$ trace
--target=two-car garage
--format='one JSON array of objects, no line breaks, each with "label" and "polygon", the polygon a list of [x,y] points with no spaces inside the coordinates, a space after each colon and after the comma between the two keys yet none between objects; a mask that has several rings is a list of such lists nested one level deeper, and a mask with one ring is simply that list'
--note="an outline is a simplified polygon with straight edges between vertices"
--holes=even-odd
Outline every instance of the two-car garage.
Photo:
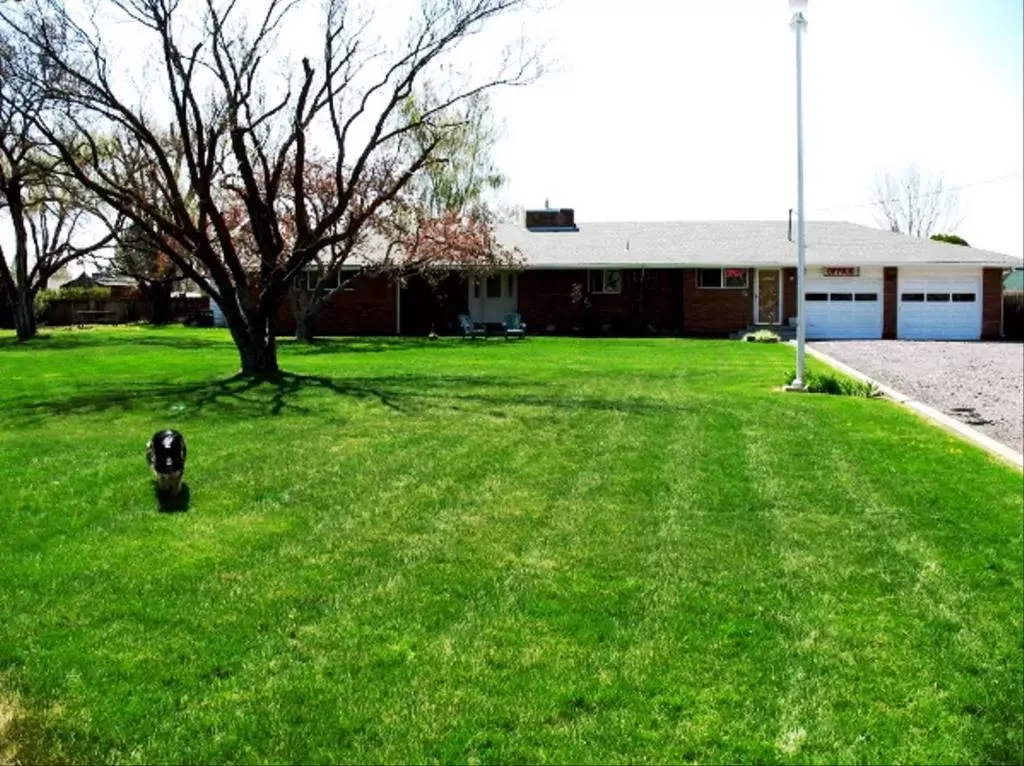
[{"label": "two-car garage", "polygon": [[[896,334],[898,338],[917,340],[977,340],[982,334],[982,269],[930,268],[899,268],[896,295]],[[805,297],[805,308],[807,316],[807,338],[812,339],[882,339],[885,305],[883,268],[813,267],[808,270]]]}]

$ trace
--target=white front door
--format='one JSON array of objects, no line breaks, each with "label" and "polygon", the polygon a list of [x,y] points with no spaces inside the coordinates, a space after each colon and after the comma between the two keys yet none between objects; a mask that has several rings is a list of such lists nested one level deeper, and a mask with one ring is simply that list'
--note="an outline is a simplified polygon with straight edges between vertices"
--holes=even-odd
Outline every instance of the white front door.
[{"label": "white front door", "polygon": [[902,339],[931,340],[977,340],[981,334],[982,306],[981,269],[965,271],[959,270],[933,270],[901,268],[899,272],[898,297],[898,337]]},{"label": "white front door", "polygon": [[471,320],[480,323],[501,323],[506,313],[515,312],[517,308],[517,282],[515,272],[499,272],[489,276],[472,278],[469,284],[469,311]]}]

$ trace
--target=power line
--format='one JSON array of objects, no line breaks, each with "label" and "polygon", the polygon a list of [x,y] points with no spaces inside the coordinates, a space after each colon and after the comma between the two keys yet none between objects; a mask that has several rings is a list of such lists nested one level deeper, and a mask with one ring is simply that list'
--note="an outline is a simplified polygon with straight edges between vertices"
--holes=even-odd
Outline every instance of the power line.
[{"label": "power line", "polygon": [[[921,198],[934,197],[975,187],[994,183],[1019,176],[1024,175],[1024,169],[1022,169],[999,177],[954,187],[945,188],[940,190],[920,195]],[[858,209],[873,207],[883,204],[893,204],[903,201],[899,198],[881,201],[877,200],[871,202],[844,206],[833,206],[825,208],[811,208],[808,212],[817,213]]]}]

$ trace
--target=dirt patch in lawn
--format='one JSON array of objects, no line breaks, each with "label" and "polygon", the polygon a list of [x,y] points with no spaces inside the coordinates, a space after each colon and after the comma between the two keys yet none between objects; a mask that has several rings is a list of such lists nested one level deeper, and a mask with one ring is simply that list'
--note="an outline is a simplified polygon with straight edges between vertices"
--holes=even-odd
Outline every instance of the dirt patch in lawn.
[{"label": "dirt patch in lawn", "polygon": [[7,766],[18,763],[18,754],[19,750],[16,735],[17,724],[22,720],[23,712],[21,706],[15,698],[0,693],[0,766]]}]

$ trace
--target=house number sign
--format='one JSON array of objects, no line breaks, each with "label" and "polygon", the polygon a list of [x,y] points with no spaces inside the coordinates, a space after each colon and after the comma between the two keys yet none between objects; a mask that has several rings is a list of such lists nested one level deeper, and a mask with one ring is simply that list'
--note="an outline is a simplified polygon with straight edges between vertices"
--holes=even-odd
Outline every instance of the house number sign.
[{"label": "house number sign", "polygon": [[825,277],[860,277],[860,267],[824,267],[823,272]]}]

